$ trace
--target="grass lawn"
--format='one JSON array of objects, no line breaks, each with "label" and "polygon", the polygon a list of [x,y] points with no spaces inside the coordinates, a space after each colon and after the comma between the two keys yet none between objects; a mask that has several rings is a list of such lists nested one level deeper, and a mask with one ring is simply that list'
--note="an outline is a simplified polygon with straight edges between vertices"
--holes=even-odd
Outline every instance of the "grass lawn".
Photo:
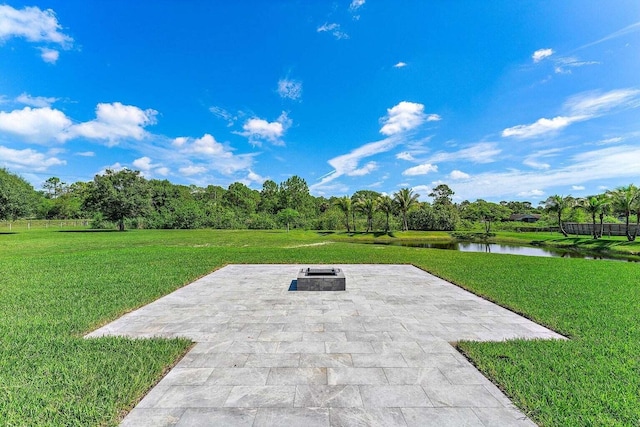
[{"label": "grass lawn", "polygon": [[501,343],[459,343],[459,348],[507,393],[524,412],[543,425],[640,425],[640,264],[574,259],[525,257],[482,253],[469,253],[379,245],[360,245],[338,242],[322,245],[311,244],[329,241],[333,237],[312,232],[193,231],[61,232],[44,229],[0,235],[0,425],[114,425],[191,345],[187,340],[131,340],[118,338],[82,339],[83,334],[229,263],[412,263],[569,336],[571,341],[513,341]]}]

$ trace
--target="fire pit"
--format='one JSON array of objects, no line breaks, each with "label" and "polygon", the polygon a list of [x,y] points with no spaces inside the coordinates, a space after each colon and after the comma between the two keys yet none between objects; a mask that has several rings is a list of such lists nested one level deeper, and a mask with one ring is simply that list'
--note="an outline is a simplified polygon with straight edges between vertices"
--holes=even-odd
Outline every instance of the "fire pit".
[{"label": "fire pit", "polygon": [[344,291],[346,288],[346,280],[344,274],[341,269],[329,267],[311,267],[307,268],[304,268],[299,271],[297,279],[297,291]]}]

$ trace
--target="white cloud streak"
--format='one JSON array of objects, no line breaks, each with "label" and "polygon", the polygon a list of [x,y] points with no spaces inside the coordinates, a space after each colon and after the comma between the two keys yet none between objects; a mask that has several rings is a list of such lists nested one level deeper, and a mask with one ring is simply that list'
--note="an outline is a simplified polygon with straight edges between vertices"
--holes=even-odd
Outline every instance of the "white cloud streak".
[{"label": "white cloud streak", "polygon": [[326,190],[328,188],[327,184],[343,175],[354,176],[354,171],[357,175],[363,169],[358,167],[361,160],[371,156],[389,151],[398,145],[401,140],[396,137],[390,137],[382,140],[366,144],[359,147],[346,154],[335,157],[327,161],[334,170],[322,178],[321,181],[310,186],[310,189],[317,191],[322,189]]},{"label": "white cloud streak", "polygon": [[463,199],[480,198],[501,198],[514,196],[523,197],[538,195],[530,192],[535,189],[540,195],[547,189],[570,184],[579,185],[591,182],[597,182],[613,178],[617,179],[626,178],[632,179],[637,177],[640,154],[640,146],[626,145],[620,145],[577,154],[566,159],[567,166],[556,168],[551,168],[542,173],[538,171],[530,171],[510,170],[506,172],[491,172],[475,175],[467,181],[452,186],[457,195]]},{"label": "white cloud streak", "polygon": [[640,31],[640,22],[637,22],[630,25],[612,33],[602,38],[588,44],[581,46],[578,50],[584,49],[607,41],[615,39],[634,32]]},{"label": "white cloud streak", "polygon": [[326,23],[317,28],[317,32],[327,32],[331,34],[338,40],[349,39],[349,35],[346,32],[342,31],[340,25],[336,23]]},{"label": "white cloud streak", "polygon": [[189,176],[201,174],[207,172],[207,168],[202,166],[197,166],[191,165],[189,166],[183,167],[179,169],[179,171],[182,175]]},{"label": "white cloud streak", "polygon": [[575,122],[588,119],[588,116],[575,116],[571,117],[565,116],[558,116],[552,119],[542,118],[531,124],[525,125],[519,125],[504,129],[502,132],[502,137],[512,137],[524,139],[536,137],[560,130]]},{"label": "white cloud streak", "polygon": [[394,68],[403,68],[407,66],[408,64],[404,62],[401,61],[397,63],[394,66]]},{"label": "white cloud streak", "polygon": [[640,90],[627,88],[623,89],[613,90],[605,93],[593,92],[577,95],[571,98],[565,103],[564,108],[568,113],[568,115],[558,116],[552,119],[542,118],[531,124],[525,125],[519,125],[504,129],[502,132],[502,137],[512,137],[520,139],[524,139],[535,138],[559,131],[574,123],[587,120],[601,116],[615,109],[637,108],[640,104]]},{"label": "white cloud streak", "polygon": [[372,161],[366,164],[362,167],[351,171],[346,174],[349,176],[363,176],[369,174],[374,171],[378,169],[378,165],[376,162]]},{"label": "white cloud streak", "polygon": [[18,96],[15,100],[17,102],[29,106],[39,108],[49,107],[59,99],[52,97],[43,97],[39,96],[37,97],[33,97],[26,93],[22,93],[22,94]]},{"label": "white cloud streak", "polygon": [[428,159],[428,163],[437,163],[457,161],[463,160],[481,164],[490,163],[495,161],[497,156],[503,151],[494,143],[478,143],[454,152],[440,152],[436,153]]}]

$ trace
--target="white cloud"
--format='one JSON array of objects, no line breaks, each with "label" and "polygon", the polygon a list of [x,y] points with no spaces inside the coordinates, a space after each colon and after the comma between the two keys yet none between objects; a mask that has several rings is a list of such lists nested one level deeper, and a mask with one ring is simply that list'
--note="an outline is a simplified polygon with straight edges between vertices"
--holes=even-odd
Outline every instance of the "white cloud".
[{"label": "white cloud", "polygon": [[251,170],[249,170],[246,179],[250,182],[256,183],[261,185],[262,184],[268,179],[264,177],[263,177],[256,173]]},{"label": "white cloud", "polygon": [[226,157],[230,157],[231,153],[224,145],[215,140],[213,136],[209,134],[204,134],[202,138],[193,139],[185,137],[179,137],[174,139],[172,144],[177,147],[182,148],[182,152],[204,154],[209,156]]},{"label": "white cloud", "polygon": [[407,66],[408,64],[404,62],[401,61],[397,63],[394,66],[394,68],[402,68]]},{"label": "white cloud", "polygon": [[423,164],[409,168],[402,172],[402,175],[408,176],[425,175],[431,172],[437,172],[438,170],[437,165],[433,165],[429,163],[425,163],[427,164]]},{"label": "white cloud", "polygon": [[299,100],[302,95],[302,82],[286,78],[278,80],[278,93],[280,97],[289,99],[294,100]]},{"label": "white cloud", "polygon": [[[176,146],[177,147],[183,147],[189,140],[189,138],[187,137],[177,137],[172,141],[172,145]],[[205,136],[207,135],[206,133]]]},{"label": "white cloud", "polygon": [[326,23],[317,28],[317,32],[328,32],[332,34],[336,39],[340,40],[345,39],[349,39],[349,35],[341,30],[340,24],[335,23]]},{"label": "white cloud", "polygon": [[91,151],[87,151],[85,152],[78,152],[74,154],[80,156],[85,157],[95,157],[95,152]]},{"label": "white cloud", "polygon": [[38,108],[25,107],[21,110],[15,110],[7,113],[0,111],[0,132],[5,132],[19,136],[30,142],[39,143],[46,143],[54,140],[60,142],[65,140],[65,133],[72,124],[71,120],[62,112],[48,107]]},{"label": "white cloud", "polygon": [[[166,164],[183,163],[188,165],[181,168],[187,171],[184,175],[192,175],[196,173],[204,173],[204,171],[215,170],[226,175],[232,174],[240,170],[248,169],[251,165],[255,154],[249,154],[235,155],[232,148],[225,144],[218,142],[211,134],[204,134],[201,138],[179,137],[172,140],[171,145],[175,149],[163,150],[158,150],[156,157],[160,157]],[[196,167],[202,167],[206,170],[193,169]],[[194,166],[193,162],[199,164]],[[199,172],[192,173],[194,170]]]},{"label": "white cloud", "polygon": [[456,194],[464,199],[477,198],[502,198],[516,195],[520,197],[536,196],[530,192],[534,189],[542,194],[545,190],[564,185],[581,185],[589,182],[598,183],[608,179],[635,179],[638,175],[638,160],[640,156],[640,146],[628,145],[618,145],[576,154],[565,159],[566,166],[558,168],[551,168],[542,173],[538,171],[529,171],[511,170],[504,172],[491,172],[474,175],[470,180],[456,184],[454,190]]},{"label": "white cloud", "polygon": [[[25,38],[28,42],[39,43],[55,44],[65,49],[70,49],[74,41],[71,37],[61,32],[62,27],[58,22],[54,11],[50,9],[42,10],[37,7],[26,7],[19,10],[5,4],[0,6],[0,42],[15,37]],[[55,63],[58,58],[59,53],[55,50],[47,48],[41,48],[43,61]]]},{"label": "white cloud", "polygon": [[349,8],[352,12],[357,10],[365,4],[365,0],[352,0]]},{"label": "white cloud", "polygon": [[555,64],[554,71],[559,74],[572,74],[571,68],[583,67],[583,66],[600,64],[596,61],[583,61],[575,57],[563,57],[556,59]]},{"label": "white cloud", "polygon": [[366,164],[362,167],[351,171],[346,174],[349,176],[363,176],[368,174],[378,169],[378,165],[376,162],[372,161]]},{"label": "white cloud", "polygon": [[603,93],[597,92],[588,92],[571,97],[565,104],[564,108],[568,110],[573,116],[582,116],[597,117],[616,108],[636,108],[640,106],[640,90],[627,88],[628,89],[618,89]]},{"label": "white cloud", "polygon": [[55,64],[59,58],[59,51],[58,51],[54,49],[44,48],[40,48],[41,54],[41,58],[42,58],[44,62]]},{"label": "white cloud", "polygon": [[62,27],[58,22],[54,10],[48,9],[43,11],[37,7],[26,7],[20,10],[15,9],[8,5],[0,5],[0,40],[6,40],[12,37],[22,37],[31,42],[46,42],[58,44],[64,47],[68,46],[74,41],[71,37],[59,31]]},{"label": "white cloud", "polygon": [[97,174],[100,175],[104,175],[106,172],[106,170],[110,170],[116,172],[125,169],[125,165],[124,167],[120,162],[117,162],[109,166],[107,166],[100,170]]},{"label": "white cloud", "polygon": [[381,119],[383,125],[379,132],[388,136],[414,129],[426,121],[437,121],[442,119],[436,114],[426,115],[424,112],[424,104],[403,101],[395,106],[387,110],[387,116]]},{"label": "white cloud", "polygon": [[52,97],[43,97],[39,96],[37,97],[33,97],[27,93],[23,93],[14,100],[17,102],[28,106],[40,108],[49,107],[59,99]]},{"label": "white cloud", "polygon": [[544,195],[544,191],[536,189],[532,189],[534,190],[523,191],[517,194],[517,196],[522,197],[540,197]]},{"label": "white cloud", "polygon": [[261,145],[261,141],[268,141],[275,145],[284,145],[284,143],[281,139],[288,128],[291,126],[292,122],[284,111],[277,120],[273,122],[269,122],[263,119],[255,118],[247,120],[243,126],[243,131],[237,134],[247,137],[252,145]]},{"label": "white cloud", "polygon": [[142,171],[147,171],[151,170],[153,166],[150,158],[146,156],[133,160],[133,166],[141,170]]},{"label": "white cloud", "polygon": [[453,170],[449,175],[450,178],[454,180],[462,180],[469,179],[470,177],[470,175],[459,170]]},{"label": "white cloud", "polygon": [[585,190],[585,186],[578,185],[574,185],[570,188],[572,188],[572,190],[576,191],[580,191]]},{"label": "white cloud", "polygon": [[182,174],[186,176],[190,176],[200,174],[207,172],[207,168],[201,166],[197,166],[191,165],[189,166],[180,168],[179,171]]},{"label": "white cloud", "polygon": [[589,117],[583,116],[568,117],[566,116],[559,116],[552,119],[542,118],[536,121],[535,123],[527,125],[519,125],[502,130],[502,137],[512,137],[525,139],[532,138],[560,130],[575,122],[585,120]]},{"label": "white cloud", "polygon": [[558,116],[552,119],[542,118],[532,124],[526,125],[519,125],[502,130],[502,137],[513,137],[521,139],[533,138],[559,131],[574,123],[591,119],[602,115],[616,108],[637,108],[640,104],[640,90],[634,89],[619,89],[603,93],[595,92],[591,92],[580,94],[570,98],[565,104],[563,108],[568,111],[569,115],[563,116]]},{"label": "white cloud", "polygon": [[227,124],[229,127],[233,125],[237,119],[235,116],[222,107],[213,106],[209,108],[209,111],[217,117],[222,118],[222,119],[227,121]]},{"label": "white cloud", "polygon": [[598,145],[604,145],[615,144],[624,140],[623,139],[622,137],[611,137],[613,138],[608,138],[601,140],[596,143]]},{"label": "white cloud", "polygon": [[640,22],[636,22],[610,34],[600,39],[582,46],[577,49],[583,49],[607,41],[638,31],[640,31]]},{"label": "white cloud", "polygon": [[[424,200],[424,198],[429,196],[427,195],[432,192],[432,187],[427,185],[418,185],[411,188],[415,194],[417,194],[419,199]],[[401,187],[407,187],[408,185],[406,184],[402,184]]]},{"label": "white cloud", "polygon": [[478,143],[455,152],[439,152],[433,155],[428,161],[430,163],[438,163],[465,160],[481,164],[494,162],[496,156],[500,154],[502,150],[498,148],[495,143]]},{"label": "white cloud", "polygon": [[407,151],[404,151],[397,154],[396,153],[396,158],[399,159],[409,161],[414,161],[415,159],[411,153]]},{"label": "white cloud", "polygon": [[101,103],[96,106],[96,119],[91,121],[72,126],[69,131],[70,137],[85,137],[91,139],[98,139],[107,140],[110,145],[116,145],[119,140],[129,138],[140,140],[147,136],[144,127],[155,124],[156,120],[157,111],[151,109],[143,110],[135,106],[128,105],[124,105],[119,102],[113,103]]},{"label": "white cloud", "polygon": [[555,148],[553,149],[543,150],[529,154],[523,161],[523,164],[535,169],[546,170],[552,166],[548,163],[545,163],[540,160],[553,157],[555,157],[566,148]]},{"label": "white cloud", "polygon": [[8,166],[17,169],[24,169],[34,171],[44,171],[52,166],[65,165],[67,161],[56,158],[58,157],[49,156],[31,149],[18,150],[2,146],[0,146],[0,166]]},{"label": "white cloud", "polygon": [[554,53],[553,49],[547,48],[545,49],[540,49],[535,51],[532,56],[534,63],[537,63],[544,59],[553,55]]},{"label": "white cloud", "polygon": [[160,167],[154,170],[156,171],[153,171],[159,175],[164,176],[165,176],[169,175],[170,171],[170,169],[166,167]]},{"label": "white cloud", "polygon": [[322,177],[321,181],[310,186],[311,189],[319,193],[330,188],[327,184],[341,176],[345,175],[349,175],[358,170],[359,163],[362,159],[391,150],[401,142],[399,138],[394,137],[390,137],[379,141],[365,144],[355,149],[348,153],[332,158],[328,162],[334,170]]}]

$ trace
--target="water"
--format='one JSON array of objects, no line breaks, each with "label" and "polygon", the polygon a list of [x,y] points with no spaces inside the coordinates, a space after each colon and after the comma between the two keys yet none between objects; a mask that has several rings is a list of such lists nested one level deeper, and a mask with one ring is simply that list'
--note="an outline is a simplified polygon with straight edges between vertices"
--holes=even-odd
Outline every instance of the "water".
[{"label": "water", "polygon": [[376,242],[376,244],[383,244],[403,246],[450,250],[455,250],[465,252],[480,252],[529,256],[546,257],[578,258],[587,259],[599,259],[634,262],[640,262],[640,257],[624,256],[611,256],[588,253],[552,248],[510,245],[491,243],[465,242],[433,243],[402,241],[397,242]]}]

